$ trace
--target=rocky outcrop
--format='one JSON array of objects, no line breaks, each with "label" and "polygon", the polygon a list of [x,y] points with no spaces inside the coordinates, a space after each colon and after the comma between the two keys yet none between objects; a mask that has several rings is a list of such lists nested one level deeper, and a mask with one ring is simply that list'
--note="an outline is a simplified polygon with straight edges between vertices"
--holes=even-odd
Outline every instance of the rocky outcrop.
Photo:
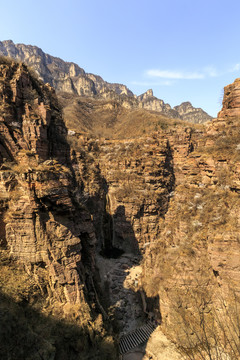
[{"label": "rocky outcrop", "polygon": [[222,104],[223,105],[221,110],[218,115],[218,120],[224,120],[228,122],[239,117],[240,113],[240,79],[238,78],[233,83],[229,85],[224,88],[224,96]]},{"label": "rocky outcrop", "polygon": [[186,121],[194,123],[203,123],[212,120],[212,118],[204,111],[200,108],[194,108],[190,102],[184,102],[178,106],[175,106],[173,109],[181,116],[179,117],[185,121]]},{"label": "rocky outcrop", "polygon": [[165,104],[163,100],[156,98],[153,94],[152,90],[149,90],[145,93],[139,96],[134,95],[125,85],[113,83],[109,83],[103,80],[100,76],[87,73],[75,63],[70,62],[66,62],[59,58],[54,57],[43,52],[40,48],[31,45],[15,44],[10,40],[0,42],[0,55],[7,56],[22,62],[34,69],[37,75],[46,83],[48,83],[52,86],[59,92],[65,92],[81,96],[87,96],[118,101],[122,106],[128,109],[134,109],[141,108],[162,113],[169,117],[178,118],[195,123],[200,123],[213,119],[201,109],[194,108],[189,105],[186,107],[185,103],[179,106],[172,109],[169,104]]},{"label": "rocky outcrop", "polygon": [[171,118],[177,118],[181,119],[182,118],[181,114],[176,111],[176,110],[171,108],[170,104],[165,104],[163,100],[156,98],[153,94],[152,88],[143,94],[138,96],[137,98],[139,101],[139,107],[144,108],[144,109],[153,111],[160,112]]}]

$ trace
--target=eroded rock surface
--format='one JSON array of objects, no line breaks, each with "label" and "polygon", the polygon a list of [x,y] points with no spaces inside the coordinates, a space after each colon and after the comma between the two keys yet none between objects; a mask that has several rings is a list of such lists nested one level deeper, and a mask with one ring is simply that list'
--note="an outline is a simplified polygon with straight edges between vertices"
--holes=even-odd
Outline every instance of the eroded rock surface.
[{"label": "eroded rock surface", "polygon": [[[156,295],[156,288],[160,298],[160,307],[163,318],[163,329],[178,343],[185,347],[194,349],[193,354],[197,359],[201,356],[224,357],[228,356],[232,359],[238,358],[238,342],[237,338],[238,326],[235,321],[239,307],[239,277],[240,263],[239,258],[240,246],[238,238],[239,228],[238,214],[240,205],[239,198],[239,124],[240,107],[239,109],[238,79],[232,84],[226,87],[222,110],[215,121],[207,127],[205,132],[201,134],[194,132],[192,136],[193,150],[185,156],[184,161],[173,153],[174,173],[176,178],[174,194],[170,201],[167,213],[161,227],[159,241],[150,245],[144,258],[143,283],[148,295]],[[230,342],[219,349],[219,344],[223,344],[226,335]],[[202,341],[206,343],[201,351],[197,346]],[[211,345],[211,355],[207,355],[207,347]]]},{"label": "eroded rock surface", "polygon": [[[94,246],[95,238],[89,216],[82,211],[82,220],[80,225],[74,221],[77,211],[73,204],[70,192],[73,182],[73,176],[69,167],[68,156],[68,145],[64,139],[67,132],[58,109],[53,110],[55,96],[53,90],[40,84],[36,84],[23,65],[14,64],[10,67],[7,63],[0,68],[1,80],[1,161],[5,163],[5,168],[1,172],[2,181],[1,183],[2,193],[5,193],[5,199],[7,210],[5,215],[6,223],[6,239],[12,256],[28,263],[33,264],[43,263],[50,271],[52,291],[60,291],[59,296],[62,300],[65,296],[68,302],[77,303],[81,294],[82,283],[80,267],[81,259],[81,246],[80,234],[83,233],[91,239],[90,243]],[[63,213],[70,216],[62,217]]]}]

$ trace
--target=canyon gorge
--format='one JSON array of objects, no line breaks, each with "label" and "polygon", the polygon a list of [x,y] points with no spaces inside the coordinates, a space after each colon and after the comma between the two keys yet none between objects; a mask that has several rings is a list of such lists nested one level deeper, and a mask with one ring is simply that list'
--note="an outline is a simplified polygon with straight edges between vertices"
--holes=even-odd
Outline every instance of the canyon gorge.
[{"label": "canyon gorge", "polygon": [[[187,102],[173,108],[153,96],[151,90],[137,98],[123,85],[107,83],[95,75],[86,73],[74,64],[43,55],[45,63],[32,56],[40,57],[38,49],[2,41],[0,51],[4,56],[19,57],[18,61],[5,57],[0,60],[0,282],[0,355],[2,359],[33,359],[37,360],[118,359],[170,360],[185,359],[240,359],[239,297],[240,259],[240,196],[240,79],[225,87],[222,109],[214,120],[201,109],[195,109]],[[121,354],[118,346],[121,338],[150,323],[154,326],[148,340]],[[36,63],[35,72],[28,68]]]}]

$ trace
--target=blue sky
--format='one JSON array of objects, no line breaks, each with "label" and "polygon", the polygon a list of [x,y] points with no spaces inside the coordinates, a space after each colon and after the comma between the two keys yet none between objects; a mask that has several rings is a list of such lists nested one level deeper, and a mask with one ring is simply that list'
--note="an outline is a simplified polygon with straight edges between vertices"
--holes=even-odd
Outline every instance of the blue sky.
[{"label": "blue sky", "polygon": [[26,0],[1,1],[0,7],[1,17],[0,28],[1,40],[11,39],[16,43],[32,44],[40,47],[49,54],[60,57],[67,61],[74,61],[87,71],[102,76],[106,81],[123,83],[138,95],[151,88],[156,96],[173,106],[177,105],[184,101],[191,101],[194,106],[201,107],[214,117],[220,109],[223,87],[240,77],[240,48],[239,44],[240,26],[240,0],[165,0],[67,0],[43,0],[39,2]]}]

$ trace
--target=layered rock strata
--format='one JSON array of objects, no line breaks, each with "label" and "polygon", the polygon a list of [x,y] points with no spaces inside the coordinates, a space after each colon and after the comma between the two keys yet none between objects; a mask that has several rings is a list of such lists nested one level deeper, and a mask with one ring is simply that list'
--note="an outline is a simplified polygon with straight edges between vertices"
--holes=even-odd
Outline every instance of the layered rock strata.
[{"label": "layered rock strata", "polygon": [[[0,71],[0,89],[1,107],[0,111],[1,129],[0,137],[1,141],[0,153],[1,165],[1,200],[4,204],[4,215],[6,239],[12,257],[33,266],[40,264],[49,271],[49,291],[56,295],[62,302],[79,303],[82,296],[84,298],[83,287],[85,276],[85,271],[82,265],[82,252],[87,250],[83,248],[82,239],[88,242],[88,249],[94,248],[96,239],[89,215],[79,204],[74,203],[72,195],[74,191],[74,176],[70,168],[69,155],[69,147],[65,140],[66,129],[57,106],[57,102],[53,89],[37,82],[28,72],[25,66],[20,64],[1,64]],[[94,260],[89,252],[89,264],[94,267]]]},{"label": "layered rock strata", "polygon": [[163,319],[163,326],[170,336],[187,351],[190,351],[194,359],[215,357],[235,359],[239,357],[238,325],[236,319],[240,304],[239,299],[239,275],[240,267],[239,254],[240,250],[238,213],[240,205],[239,194],[239,142],[240,138],[239,127],[239,121],[240,109],[238,103],[238,89],[239,81],[237,80],[232,84],[226,87],[223,102],[223,109],[219,112],[218,117],[199,138],[199,132],[193,132],[192,137],[193,149],[184,159],[184,165],[173,153],[173,160],[176,179],[174,194],[170,201],[164,222],[160,226],[160,235],[157,242],[150,245],[144,258],[143,285],[148,295],[159,295],[160,299],[159,305]]}]

